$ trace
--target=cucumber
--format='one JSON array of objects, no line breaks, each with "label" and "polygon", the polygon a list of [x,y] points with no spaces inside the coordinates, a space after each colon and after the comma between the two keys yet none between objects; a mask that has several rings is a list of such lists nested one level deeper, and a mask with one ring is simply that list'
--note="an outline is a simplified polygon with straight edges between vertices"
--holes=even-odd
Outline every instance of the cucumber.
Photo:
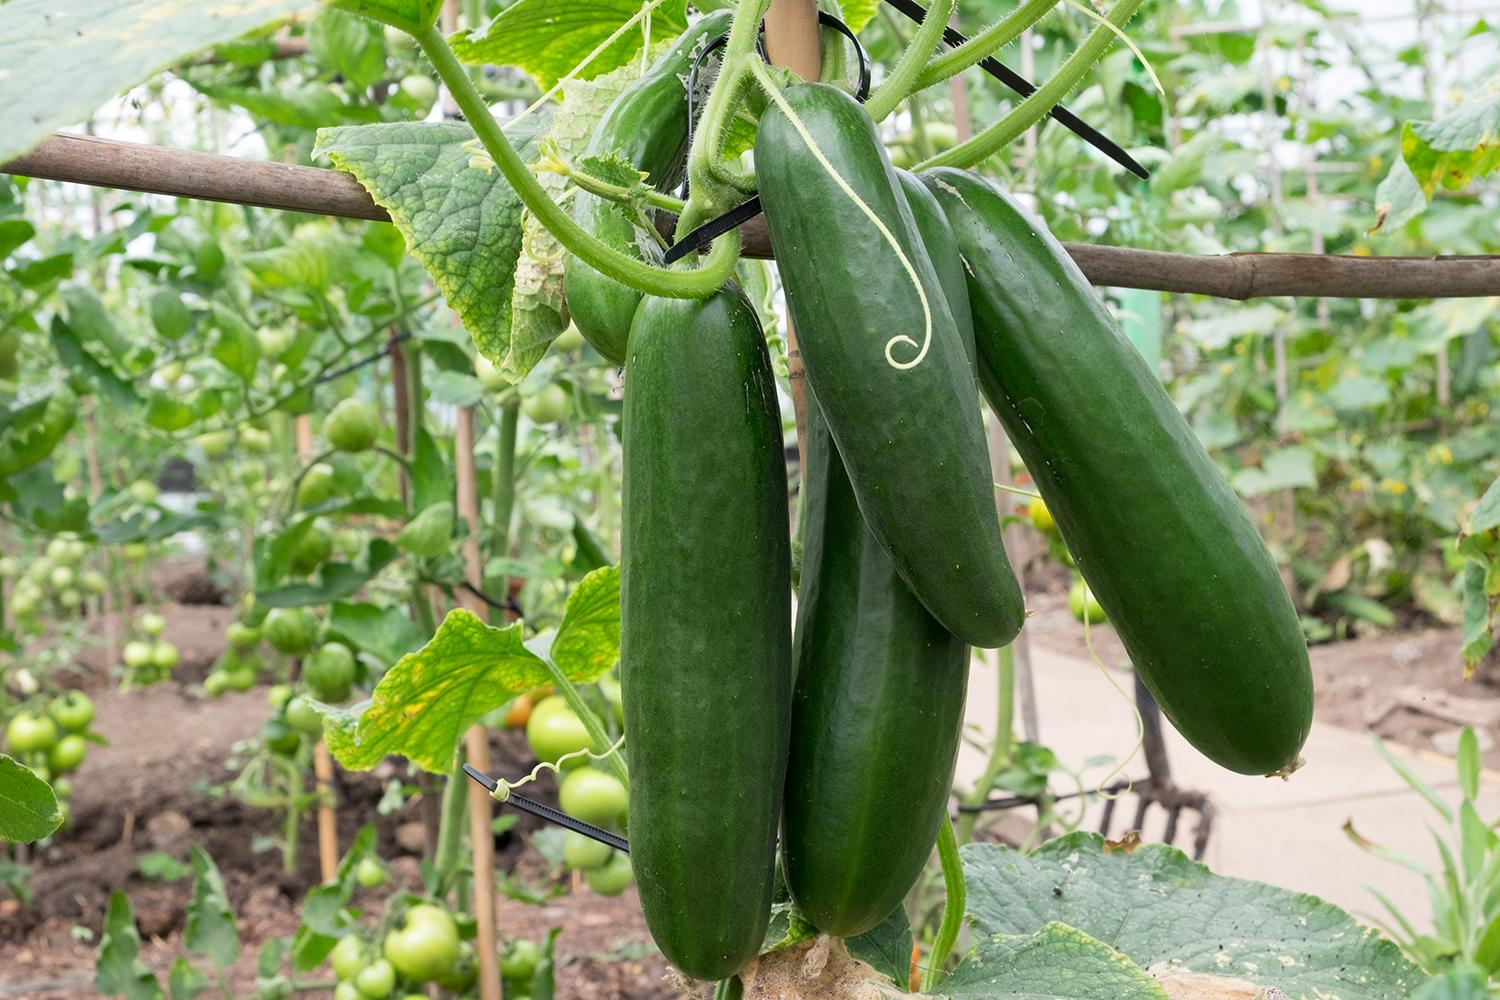
[{"label": "cucumber", "polygon": [[961,734],[968,669],[968,647],[939,624],[914,597],[864,523],[842,463],[816,404],[810,401],[804,437],[806,449],[804,559],[796,631],[796,678],[783,821],[782,851],[784,879],[800,911],[821,931],[845,938],[875,927],[899,906],[929,859],[949,796]]},{"label": "cucumber", "polygon": [[820,405],[844,462],[865,521],[913,592],[947,629],[974,646],[1005,645],[1019,632],[1024,614],[1021,595],[1003,548],[974,373],[959,330],[900,186],[868,115],[848,94],[824,84],[797,84],[783,95],[824,158],[891,233],[916,273],[931,312],[931,340],[921,361],[902,369],[889,361],[908,366],[919,356],[919,345],[891,342],[895,336],[924,340],[924,309],[910,275],[887,240],[818,159],[780,106],[772,104],[761,120],[754,150],[760,193],[812,395]]},{"label": "cucumber", "polygon": [[918,176],[904,169],[897,169],[896,173],[917,228],[922,243],[927,250],[950,310],[961,333],[965,351],[972,366],[975,362],[975,347],[972,332],[972,316],[967,294],[965,266],[950,225],[937,199]]},{"label": "cucumber", "polygon": [[630,333],[623,421],[622,624],[621,670],[630,772],[629,832],[639,894],[650,932],[668,960],[692,977],[717,980],[731,974],[757,955],[768,923],[790,718],[791,644],[789,512],[780,416],[768,352],[753,308],[737,291],[726,289],[703,301],[643,298]]},{"label": "cucumber", "polygon": [[[709,41],[729,30],[733,11],[714,11],[689,27],[650,68],[616,98],[595,127],[586,155],[617,153],[645,173],[651,185],[665,192],[681,181],[688,143],[685,81],[694,61]],[[607,360],[617,365],[625,364],[626,340],[641,293],[606,276],[571,254],[564,263],[565,296],[571,317],[587,341]],[[659,259],[659,249],[652,235],[638,231],[626,207],[580,190],[574,197],[573,220],[612,248],[644,258]]]},{"label": "cucumber", "polygon": [[1080,570],[1124,644],[1136,669],[1174,727],[1201,752],[1229,770],[1247,774],[1286,774],[1296,767],[1310,728],[1313,698],[1308,652],[1296,612],[1271,555],[1242,504],[1144,361],[1129,344],[1100,298],[1046,227],[998,187],[966,172],[942,168],[924,176],[949,218],[968,270],[981,385],[1024,461]]}]

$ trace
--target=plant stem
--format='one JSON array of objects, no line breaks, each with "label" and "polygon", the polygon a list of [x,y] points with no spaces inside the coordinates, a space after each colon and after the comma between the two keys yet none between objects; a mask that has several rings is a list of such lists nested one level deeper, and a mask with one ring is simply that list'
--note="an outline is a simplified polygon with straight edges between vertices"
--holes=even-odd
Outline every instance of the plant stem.
[{"label": "plant stem", "polygon": [[[580,169],[558,157],[548,161],[548,167],[562,174],[584,191],[617,203],[628,203],[637,196],[637,191],[599,178]],[[681,215],[685,208],[685,202],[646,185],[641,194],[648,205]]]},{"label": "plant stem", "polygon": [[567,250],[606,275],[643,292],[673,298],[701,298],[712,294],[732,276],[739,252],[738,237],[717,240],[702,266],[695,270],[672,270],[655,266],[607,246],[578,225],[542,187],[510,143],[460,63],[435,26],[425,26],[414,35],[487,152],[528,209]]},{"label": "plant stem", "polygon": [[956,0],[934,0],[925,17],[888,77],[872,94],[866,104],[866,110],[877,123],[886,118],[914,90],[932,53],[942,38],[944,29],[956,6]]},{"label": "plant stem", "polygon": [[[559,693],[583,723],[590,737],[592,752],[597,755],[605,754],[613,744],[604,725],[593,710],[583,699],[577,688],[564,672],[549,660],[544,658],[544,663]],[[605,756],[602,761],[622,783],[628,784],[628,772],[620,752]]]},{"label": "plant stem", "polygon": [[932,59],[921,72],[913,89],[921,90],[943,81],[988,57],[1014,40],[1056,6],[1057,0],[1028,0],[1005,18],[971,38],[963,44]]},{"label": "plant stem", "polygon": [[434,857],[434,864],[444,885],[448,883],[454,872],[462,847],[463,832],[467,824],[467,777],[460,764],[448,776],[444,785],[437,851]]},{"label": "plant stem", "polygon": [[[1116,34],[1108,25],[1100,25],[1093,30],[1075,53],[1066,60],[1053,77],[999,121],[970,139],[918,165],[918,171],[938,166],[972,167],[1002,149],[1050,112],[1102,56],[1116,39]],[[1111,26],[1120,27],[1130,20],[1145,0],[1119,0],[1106,17]]]},{"label": "plant stem", "polygon": [[[989,757],[984,772],[969,793],[960,799],[961,805],[974,806],[982,804],[988,796],[996,778],[1012,761],[1014,747],[1013,738],[1015,674],[1014,647],[1009,645],[999,649],[997,657],[997,709],[996,730]],[[958,830],[958,842],[965,843],[971,841],[978,813],[966,812],[960,815]]]},{"label": "plant stem", "polygon": [[[514,510],[515,492],[516,450],[519,419],[519,404],[514,398],[502,404],[497,430],[497,445],[492,477],[492,491],[491,558],[502,558],[508,553],[510,526]],[[493,589],[498,585],[507,583],[503,574],[497,579],[485,579],[486,589]]]},{"label": "plant stem", "polygon": [[959,855],[958,845],[951,818],[945,814],[938,832],[937,847],[943,874],[946,896],[942,920],[928,958],[928,965],[923,977],[923,990],[928,993],[933,989],[956,942],[963,923],[966,906],[966,886]]}]

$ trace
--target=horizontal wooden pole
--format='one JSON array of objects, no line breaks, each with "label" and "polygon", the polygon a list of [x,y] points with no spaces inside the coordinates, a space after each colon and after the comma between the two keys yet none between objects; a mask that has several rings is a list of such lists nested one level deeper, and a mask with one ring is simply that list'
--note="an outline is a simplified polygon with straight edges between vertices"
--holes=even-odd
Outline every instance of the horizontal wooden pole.
[{"label": "horizontal wooden pole", "polygon": [[[1179,254],[1072,242],[1065,247],[1095,285],[1197,294],[1236,300],[1281,296],[1398,299],[1425,299],[1500,296],[1500,257],[1363,257],[1309,254],[1243,253],[1212,256]],[[59,181],[330,216],[388,221],[388,215],[351,176],[334,170],[254,160],[77,135],[57,135],[32,152],[0,166],[0,172]],[[772,247],[762,218],[740,229],[746,255],[770,259]]]}]

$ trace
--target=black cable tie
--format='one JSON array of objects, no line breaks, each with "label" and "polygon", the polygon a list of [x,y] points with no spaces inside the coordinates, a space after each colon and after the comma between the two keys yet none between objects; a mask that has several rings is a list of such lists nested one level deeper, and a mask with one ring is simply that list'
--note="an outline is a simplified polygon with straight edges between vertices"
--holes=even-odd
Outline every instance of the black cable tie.
[{"label": "black cable tie", "polygon": [[511,612],[519,616],[524,616],[522,608],[514,598],[509,596],[502,602],[490,596],[471,582],[464,580],[461,585],[466,590],[491,608]]},{"label": "black cable tie", "polygon": [[[511,792],[503,799],[503,804],[511,805],[525,812],[628,854],[629,850],[628,839],[578,819],[550,806]],[[498,788],[498,782],[478,770],[466,762],[462,768],[468,776],[492,793]]]},{"label": "black cable tie", "polygon": [[[1150,172],[1121,147],[1059,103],[1049,111],[1049,116],[1091,145],[1115,162],[1143,180],[1150,178]],[[1024,98],[1036,92],[1038,87],[993,57],[986,57],[976,64],[988,74]],[[925,19],[928,10],[913,0],[885,0],[889,5],[913,21],[920,23]],[[951,27],[944,30],[944,43],[955,48],[966,43],[969,38]]]}]

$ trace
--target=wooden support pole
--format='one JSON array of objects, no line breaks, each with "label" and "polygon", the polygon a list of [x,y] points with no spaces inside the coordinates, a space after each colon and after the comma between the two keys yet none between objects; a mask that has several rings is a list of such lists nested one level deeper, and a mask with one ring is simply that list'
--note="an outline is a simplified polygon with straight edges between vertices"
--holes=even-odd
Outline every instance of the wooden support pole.
[{"label": "wooden support pole", "polygon": [[[1064,246],[1093,285],[1205,295],[1234,300],[1280,296],[1424,300],[1448,298],[1500,296],[1500,256],[1372,257],[1283,253],[1244,253],[1204,256],[1075,243]],[[352,177],[332,170],[259,161],[75,135],[56,135],[30,153],[0,165],[1,173],[337,217],[389,221],[389,217]],[[740,229],[746,256],[767,259],[773,255],[763,218]],[[662,220],[670,233],[673,219]]]},{"label": "wooden support pole", "polygon": [[[476,951],[479,964],[480,1000],[500,1000],[502,987],[498,963],[495,902],[494,841],[491,827],[492,801],[486,790],[475,782],[468,782],[469,808],[473,873],[473,907],[477,925]],[[466,522],[469,532],[462,549],[466,580],[482,581],[478,487],[474,457],[474,408],[462,406],[457,413],[455,433],[455,472],[458,515]],[[489,771],[488,733],[481,724],[470,728],[465,736],[465,748],[468,762],[481,771]],[[467,589],[460,592],[460,600],[467,609],[483,618],[486,606]]]},{"label": "wooden support pole", "polygon": [[[323,740],[319,739],[314,748],[314,765],[315,785],[318,795],[317,818],[318,847],[321,879],[329,883],[337,876],[339,856],[336,813],[333,790],[334,766],[332,757]],[[301,462],[308,462],[316,453],[311,418],[307,413],[296,416],[295,427],[297,456]]]}]

